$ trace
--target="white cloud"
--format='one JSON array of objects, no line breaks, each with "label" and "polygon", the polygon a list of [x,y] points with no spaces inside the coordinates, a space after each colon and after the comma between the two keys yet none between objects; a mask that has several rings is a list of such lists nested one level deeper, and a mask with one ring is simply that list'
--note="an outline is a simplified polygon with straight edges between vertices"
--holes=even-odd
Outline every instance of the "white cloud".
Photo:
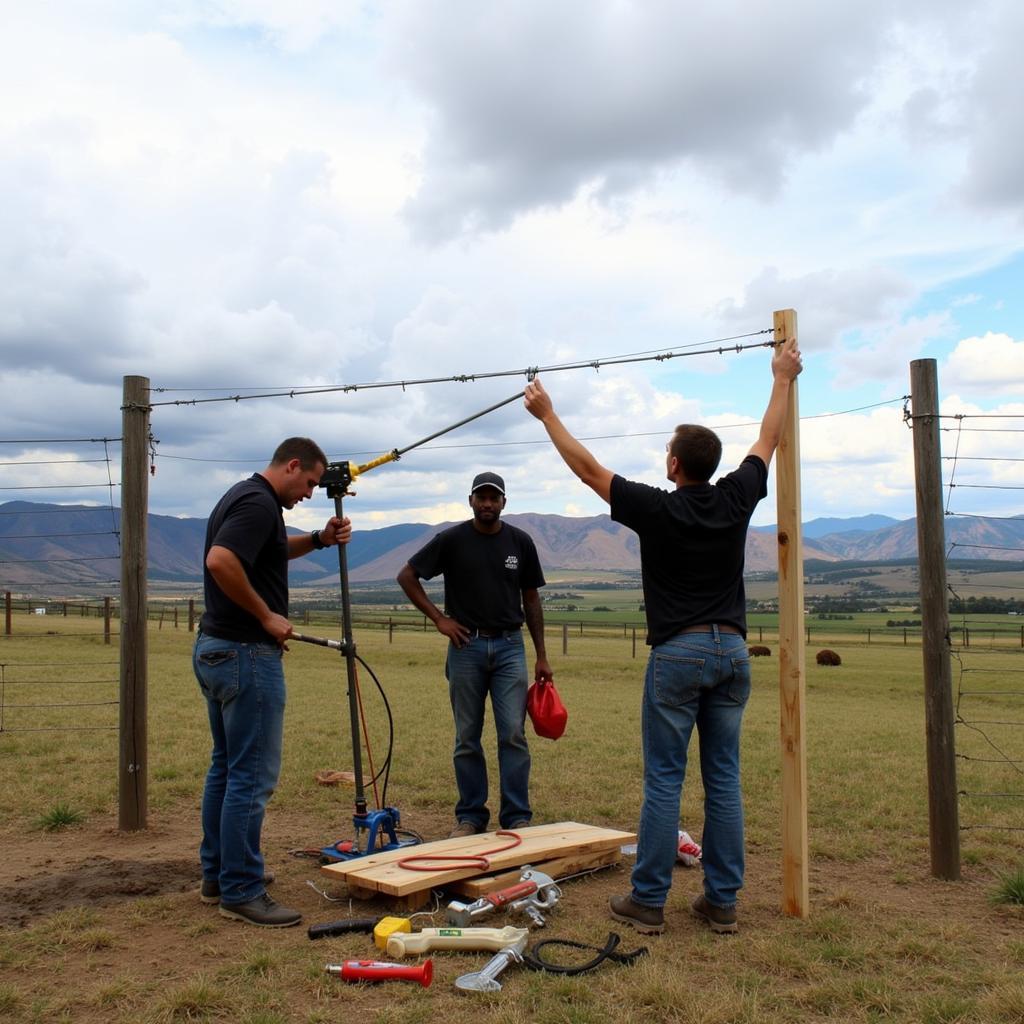
[{"label": "white cloud", "polygon": [[995,394],[1020,394],[1024,389],[1024,341],[1018,341],[1005,334],[987,333],[983,336],[960,340],[946,361],[941,373],[942,385],[978,399]]},{"label": "white cloud", "polygon": [[[985,0],[971,8],[921,0],[774,7],[760,0],[687,10],[667,3],[529,3],[476,10],[444,0],[376,6],[308,0],[178,0],[165,4],[58,3],[12,9],[0,39],[0,88],[19,99],[0,108],[0,268],[0,439],[119,436],[122,374],[148,375],[157,388],[277,389],[477,373],[670,349],[770,326],[773,308],[796,307],[807,364],[801,390],[804,412],[868,404],[906,391],[906,361],[923,354],[943,359],[966,333],[981,339],[944,365],[942,386],[983,407],[1020,381],[1018,343],[983,343],[986,331],[1024,338],[1017,293],[997,277],[1020,245],[1014,42],[1015,9],[1003,0]],[[365,457],[408,444],[514,393],[521,377],[153,410],[158,457],[150,495],[153,510],[206,515],[224,484],[261,466],[281,436],[310,433],[336,458]],[[680,420],[757,424],[767,392],[765,353],[726,354],[547,375],[566,422],[615,470],[660,483],[663,436]],[[567,476],[536,425],[514,402],[366,476],[353,508],[374,523],[449,518],[480,465],[497,466],[514,483],[517,509],[602,511],[601,504]],[[826,447],[808,426],[808,504],[839,515],[850,501],[910,515],[904,464],[886,461],[868,424],[833,420]],[[742,456],[757,427],[725,430],[729,460]],[[168,390],[159,399],[210,397],[211,392]]]}]

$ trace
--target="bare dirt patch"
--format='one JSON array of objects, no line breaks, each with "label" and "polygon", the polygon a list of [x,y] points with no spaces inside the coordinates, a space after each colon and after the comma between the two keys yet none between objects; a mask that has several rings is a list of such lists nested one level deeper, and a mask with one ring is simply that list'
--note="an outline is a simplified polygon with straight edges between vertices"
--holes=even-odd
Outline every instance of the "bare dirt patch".
[{"label": "bare dirt patch", "polygon": [[[414,1020],[458,1018],[465,1004],[452,987],[457,975],[482,968],[489,955],[435,954],[433,984],[426,992],[410,986],[347,986],[323,975],[324,963],[381,956],[364,934],[310,942],[305,926],[351,916],[374,917],[391,912],[385,901],[351,901],[311,860],[292,857],[288,851],[310,845],[309,822],[270,812],[264,834],[268,865],[277,875],[274,897],[306,915],[301,927],[268,931],[227,921],[199,901],[198,821],[190,815],[152,816],[150,830],[130,835],[94,821],[57,835],[38,833],[0,835],[0,915],[0,965],[18,993],[13,1019],[72,1019],[78,1022],[196,1019],[317,1021],[360,1012],[391,1021],[407,1011]],[[674,964],[697,985],[701,971],[748,969],[765,972],[779,988],[809,985],[802,971],[773,961],[770,944],[793,942],[794,929],[824,927],[830,917],[848,928],[853,947],[875,931],[883,937],[896,921],[913,922],[923,944],[906,955],[925,958],[937,956],[926,940],[956,942],[962,958],[990,958],[992,948],[1020,937],[1020,914],[993,910],[986,900],[991,876],[976,869],[961,883],[942,883],[928,877],[926,863],[912,878],[881,855],[856,863],[814,862],[811,873],[812,918],[809,927],[785,918],[778,909],[781,887],[777,853],[757,848],[750,850],[747,887],[742,896],[740,937],[706,948],[707,934],[688,914],[689,901],[700,891],[700,871],[679,868],[668,905],[665,936],[645,939],[608,919],[607,898],[628,888],[628,865],[565,884],[563,901],[537,938],[564,937],[602,945],[610,931],[620,931],[623,951],[647,945],[652,963]],[[562,982],[512,969],[503,979],[509,999],[479,1008],[481,1021],[507,1021],[509,1009]],[[87,929],[69,937],[49,924],[55,914],[78,908],[90,911]],[[616,1000],[622,967],[606,966],[589,984]],[[254,985],[260,987],[265,1008],[238,1015],[238,1004]],[[432,839],[444,834],[447,820],[414,823]],[[306,883],[341,899],[333,903]],[[793,969],[793,979],[779,979],[778,972]],[[48,1007],[44,1017],[31,1015],[39,1005]],[[572,999],[587,990],[571,988]],[[633,1021],[631,1011],[616,1019]]]}]

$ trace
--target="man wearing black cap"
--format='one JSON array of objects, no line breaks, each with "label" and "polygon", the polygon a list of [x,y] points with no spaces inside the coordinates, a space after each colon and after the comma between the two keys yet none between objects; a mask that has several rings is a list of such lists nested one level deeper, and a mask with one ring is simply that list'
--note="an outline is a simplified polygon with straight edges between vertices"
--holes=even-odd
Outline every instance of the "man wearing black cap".
[{"label": "man wearing black cap", "polygon": [[[486,831],[489,818],[487,769],[481,741],[486,698],[490,693],[497,735],[501,800],[498,819],[502,828],[524,827],[530,823],[529,783],[530,757],[525,731],[528,678],[521,627],[525,620],[536,650],[535,680],[553,678],[546,656],[539,589],[545,582],[534,543],[527,533],[499,519],[506,503],[504,480],[497,473],[483,472],[474,478],[469,499],[474,518],[439,533],[410,559],[396,578],[411,602],[450,640],[445,668],[456,731],[454,766],[459,795],[452,838]],[[427,596],[420,581],[444,573],[444,613]]]}]

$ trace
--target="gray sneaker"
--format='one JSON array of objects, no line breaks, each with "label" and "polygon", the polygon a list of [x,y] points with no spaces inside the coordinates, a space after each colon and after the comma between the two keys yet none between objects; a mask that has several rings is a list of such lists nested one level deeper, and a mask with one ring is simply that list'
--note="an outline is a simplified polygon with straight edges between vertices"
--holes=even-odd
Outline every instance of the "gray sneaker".
[{"label": "gray sneaker", "polygon": [[609,902],[610,913],[613,919],[628,924],[641,934],[661,934],[664,930],[664,908],[647,906],[636,903],[629,894],[612,897]]},{"label": "gray sneaker", "polygon": [[706,921],[713,932],[720,934],[732,934],[738,932],[737,916],[735,906],[724,908],[709,903],[704,895],[699,895],[691,905],[691,912],[697,917]]},{"label": "gray sneaker", "polygon": [[[215,879],[211,880],[204,879],[201,884],[200,893],[200,899],[202,903],[209,905],[214,905],[220,903],[220,892],[219,881]],[[262,878],[264,885],[272,884],[275,880],[275,876],[273,872],[266,872]]]},{"label": "gray sneaker", "polygon": [[263,927],[280,928],[297,925],[302,919],[301,912],[278,905],[268,894],[264,894],[246,903],[227,905],[220,903],[219,912],[221,916]]}]

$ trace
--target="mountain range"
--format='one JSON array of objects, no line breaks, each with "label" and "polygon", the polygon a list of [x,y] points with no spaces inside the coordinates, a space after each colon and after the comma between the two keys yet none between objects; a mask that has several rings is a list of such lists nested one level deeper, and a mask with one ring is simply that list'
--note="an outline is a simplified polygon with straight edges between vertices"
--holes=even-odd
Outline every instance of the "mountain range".
[{"label": "mountain range", "polygon": [[[120,510],[90,506],[67,506],[15,501],[0,504],[0,589],[107,581],[118,576]],[[505,520],[527,531],[534,538],[543,567],[548,570],[639,572],[639,545],[635,534],[603,515],[578,517],[525,513],[507,515]],[[878,515],[815,519],[804,524],[804,558],[826,561],[884,561],[916,558],[916,522]],[[402,524],[371,530],[359,530],[356,512],[356,531],[347,553],[352,582],[392,581],[406,560],[435,533],[451,524]],[[150,514],[148,524],[148,558],[150,579],[193,583],[200,580],[206,520]],[[965,559],[1020,560],[1024,544],[1024,515],[1009,519],[952,518],[945,520],[947,549]],[[338,556],[332,548],[292,562],[289,570],[294,585],[327,585],[337,580]],[[751,528],[747,538],[746,561],[747,572],[773,571],[777,564],[775,526]]]}]

